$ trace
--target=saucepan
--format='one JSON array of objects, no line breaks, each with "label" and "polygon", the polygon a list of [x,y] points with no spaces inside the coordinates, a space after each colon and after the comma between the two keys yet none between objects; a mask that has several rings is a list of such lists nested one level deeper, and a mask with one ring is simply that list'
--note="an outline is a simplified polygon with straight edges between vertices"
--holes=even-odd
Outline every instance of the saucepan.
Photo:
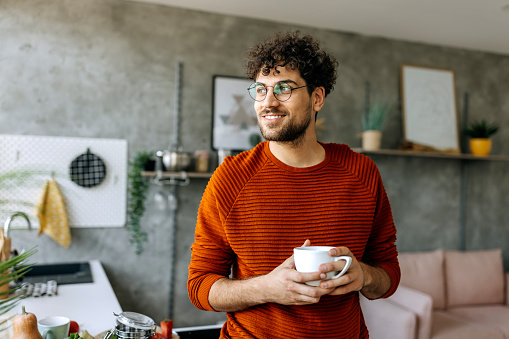
[{"label": "saucepan", "polygon": [[163,153],[162,160],[165,167],[166,171],[184,171],[189,168],[191,164],[192,156],[190,152],[176,151],[164,150]]}]

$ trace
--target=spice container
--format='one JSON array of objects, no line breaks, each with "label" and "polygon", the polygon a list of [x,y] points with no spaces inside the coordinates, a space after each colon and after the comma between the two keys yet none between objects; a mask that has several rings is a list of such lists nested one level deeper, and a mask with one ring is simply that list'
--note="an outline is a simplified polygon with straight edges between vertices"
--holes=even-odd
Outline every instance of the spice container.
[{"label": "spice container", "polygon": [[194,156],[195,154],[195,168],[196,172],[208,172],[209,170],[209,152],[205,150],[196,150]]},{"label": "spice container", "polygon": [[115,338],[122,339],[150,339],[156,332],[156,325],[152,319],[144,315],[133,312],[123,312],[119,314],[114,314],[116,317],[116,326],[111,330],[106,332],[102,338],[105,339]]}]

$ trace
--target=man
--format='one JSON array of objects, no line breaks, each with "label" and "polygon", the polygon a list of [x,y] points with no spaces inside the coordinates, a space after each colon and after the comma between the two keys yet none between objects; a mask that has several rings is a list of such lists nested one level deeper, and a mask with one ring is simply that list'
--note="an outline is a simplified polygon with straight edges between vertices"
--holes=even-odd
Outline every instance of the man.
[{"label": "man", "polygon": [[[315,115],[322,109],[326,95],[332,90],[336,77],[336,60],[320,49],[318,43],[310,36],[301,37],[299,31],[276,36],[254,47],[249,54],[247,73],[255,82],[249,89],[263,137],[267,140],[251,150],[226,159],[213,175],[205,191],[200,205],[189,271],[188,289],[191,301],[200,309],[227,312],[228,319],[221,333],[221,338],[367,338],[368,334],[360,308],[358,291],[371,299],[390,296],[399,284],[400,274],[395,243],[396,234],[389,203],[378,171],[371,159],[351,151],[347,145],[319,143],[315,137]],[[342,270],[345,261],[320,265],[320,272],[302,273],[296,271],[292,255],[294,247],[312,245],[335,246],[330,252],[331,256],[349,255],[353,261],[346,274],[334,280],[323,280],[318,287],[309,286],[304,282],[325,279],[325,272]]]}]

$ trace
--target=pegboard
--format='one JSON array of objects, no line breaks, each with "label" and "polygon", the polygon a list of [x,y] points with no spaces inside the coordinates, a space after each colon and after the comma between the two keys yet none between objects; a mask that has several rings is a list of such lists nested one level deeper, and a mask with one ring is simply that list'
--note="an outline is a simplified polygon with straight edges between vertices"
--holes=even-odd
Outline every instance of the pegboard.
[{"label": "pegboard", "polygon": [[[35,206],[42,193],[47,180],[55,179],[65,200],[68,219],[70,227],[123,227],[126,221],[127,172],[127,141],[122,139],[105,139],[40,136],[0,135],[0,221],[3,223],[13,211],[22,211],[28,214],[33,227],[39,228],[39,222],[36,216]],[[99,185],[87,188],[78,185],[70,179],[70,163],[79,156],[87,152],[87,149],[102,159],[106,167],[106,177]],[[17,219],[12,224],[13,228],[25,226],[26,221]]]}]

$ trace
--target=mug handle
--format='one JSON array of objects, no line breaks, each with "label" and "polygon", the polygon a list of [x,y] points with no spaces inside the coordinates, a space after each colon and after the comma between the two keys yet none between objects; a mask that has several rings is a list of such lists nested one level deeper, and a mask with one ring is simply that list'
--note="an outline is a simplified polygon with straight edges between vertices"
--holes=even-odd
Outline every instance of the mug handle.
[{"label": "mug handle", "polygon": [[351,264],[352,260],[353,259],[349,256],[340,256],[338,257],[334,257],[334,261],[345,260],[346,262],[344,268],[338,273],[331,278],[331,279],[335,279],[338,278],[344,274],[349,268]]},{"label": "mug handle", "polygon": [[54,333],[52,329],[47,329],[49,330],[46,330],[42,333],[41,334],[43,338],[44,339],[54,339],[55,337]]}]

